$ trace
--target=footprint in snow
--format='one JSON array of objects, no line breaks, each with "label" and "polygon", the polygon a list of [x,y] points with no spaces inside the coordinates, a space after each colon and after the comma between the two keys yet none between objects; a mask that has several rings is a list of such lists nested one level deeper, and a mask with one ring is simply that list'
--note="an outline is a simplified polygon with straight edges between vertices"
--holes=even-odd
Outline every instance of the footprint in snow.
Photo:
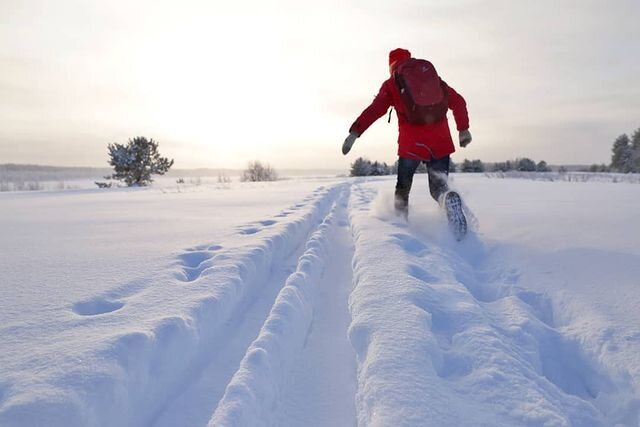
[{"label": "footprint in snow", "polygon": [[437,375],[444,379],[453,380],[459,379],[468,376],[473,370],[473,363],[470,356],[466,354],[453,351],[444,351],[443,356],[442,365],[435,366]]},{"label": "footprint in snow", "polygon": [[186,252],[178,256],[183,266],[191,268],[195,268],[201,265],[205,261],[212,258],[214,254],[207,250],[201,251]]},{"label": "footprint in snow", "polygon": [[270,227],[278,222],[274,220],[261,220],[256,223],[263,227],[249,226],[245,227],[241,229],[240,229],[239,233],[245,235],[250,235],[255,234],[261,231],[266,227]]},{"label": "footprint in snow", "polygon": [[394,238],[394,242],[397,244],[407,252],[419,256],[423,256],[427,250],[427,246],[423,243],[417,239],[407,234],[401,233],[397,233],[390,235]]},{"label": "footprint in snow", "polygon": [[191,282],[197,279],[201,276],[202,272],[213,265],[213,260],[215,256],[215,252],[222,248],[222,246],[216,245],[208,245],[206,250],[194,251],[189,250],[179,255],[178,254],[179,263],[182,267],[182,272],[185,277],[179,276],[179,280],[187,282]]},{"label": "footprint in snow", "polygon": [[491,303],[499,301],[505,298],[514,296],[529,307],[533,315],[548,326],[555,327],[554,316],[552,302],[549,296],[543,293],[530,291],[516,285],[520,277],[520,273],[515,270],[500,272],[491,276],[479,275],[472,272],[464,272],[460,270],[456,272],[456,278],[469,292],[476,300],[485,303]]},{"label": "footprint in snow", "polygon": [[114,312],[122,308],[125,304],[120,301],[113,301],[98,297],[74,304],[72,309],[74,313],[83,316],[94,316]]},{"label": "footprint in snow", "polygon": [[247,228],[245,228],[241,230],[240,229],[240,234],[246,235],[250,235],[258,233],[262,229],[251,227]]},{"label": "footprint in snow", "polygon": [[418,265],[410,264],[407,268],[407,273],[411,276],[426,283],[431,284],[437,283],[439,280],[437,277],[429,273]]}]

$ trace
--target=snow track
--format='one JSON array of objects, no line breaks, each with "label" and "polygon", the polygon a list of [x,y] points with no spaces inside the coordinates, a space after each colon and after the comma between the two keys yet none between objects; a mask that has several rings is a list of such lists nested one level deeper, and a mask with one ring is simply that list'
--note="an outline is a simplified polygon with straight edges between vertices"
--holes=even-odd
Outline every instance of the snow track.
[{"label": "snow track", "polygon": [[[206,366],[207,359],[225,349],[227,340],[232,339],[234,334],[226,325],[235,317],[252,316],[252,307],[271,307],[269,288],[263,293],[265,283],[272,282],[272,271],[287,262],[306,241],[317,224],[321,223],[343,189],[343,185],[326,189],[322,187],[306,199],[280,214],[279,219],[297,213],[295,218],[278,224],[278,220],[265,220],[242,228],[239,232],[252,240],[237,248],[226,249],[216,244],[207,244],[189,249],[177,256],[175,264],[162,275],[156,278],[133,282],[109,294],[76,303],[72,308],[75,314],[99,327],[115,330],[124,329],[118,322],[118,315],[124,311],[135,312],[138,307],[154,303],[156,293],[163,298],[168,294],[159,288],[178,287],[173,301],[158,301],[160,318],[141,318],[136,330],[117,333],[97,350],[83,355],[62,368],[53,379],[47,379],[65,391],[58,395],[23,398],[16,392],[0,411],[0,425],[4,419],[17,421],[19,425],[47,425],[53,417],[59,419],[59,425],[73,426],[106,425],[149,425],[179,396]],[[312,273],[321,267],[308,261],[320,255],[308,254],[299,275]],[[101,361],[97,366],[94,362],[77,364],[78,360]],[[259,327],[262,323],[259,313],[254,323]],[[189,286],[188,294],[179,291],[182,286]],[[273,297],[281,283],[270,291]],[[314,240],[311,246],[321,244]],[[251,335],[251,325],[246,333]]]},{"label": "snow track", "polygon": [[376,219],[369,211],[373,195],[369,187],[354,187],[351,210],[351,221],[355,242],[354,271],[356,286],[351,296],[351,341],[358,355],[359,368],[357,402],[359,425],[387,426],[498,425],[559,426],[638,425],[638,403],[627,373],[611,371],[583,345],[584,337],[572,333],[571,327],[556,322],[553,301],[547,296],[515,286],[516,271],[504,271],[497,265],[484,265],[487,258],[484,244],[472,236],[459,246],[445,238],[422,239],[419,230],[391,217]]},{"label": "snow track", "polygon": [[307,242],[305,252],[300,258],[295,272],[289,276],[257,338],[248,349],[241,363],[240,367],[227,387],[226,391],[209,425],[214,426],[250,426],[271,425],[273,409],[280,400],[281,391],[285,385],[295,359],[301,352],[310,329],[319,283],[322,277],[331,229],[336,221],[341,204],[339,199],[330,213]]}]

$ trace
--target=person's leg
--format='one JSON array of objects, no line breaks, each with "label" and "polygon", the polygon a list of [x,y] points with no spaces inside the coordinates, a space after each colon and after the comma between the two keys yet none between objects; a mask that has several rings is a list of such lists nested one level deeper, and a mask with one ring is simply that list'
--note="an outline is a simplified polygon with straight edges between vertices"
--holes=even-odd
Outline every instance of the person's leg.
[{"label": "person's leg", "polygon": [[459,194],[454,191],[449,191],[447,182],[449,169],[450,160],[449,155],[443,158],[433,160],[427,163],[429,178],[429,186],[431,195],[444,209],[446,213],[450,228],[458,241],[462,240],[467,232],[467,224],[463,209],[463,204]]},{"label": "person's leg", "polygon": [[446,156],[439,159],[433,159],[427,162],[426,161],[427,167],[430,193],[434,200],[440,203],[440,199],[443,194],[447,192],[449,188],[447,183],[450,163],[450,156]]},{"label": "person's leg", "polygon": [[398,162],[397,181],[395,193],[395,207],[396,213],[405,217],[406,219],[408,216],[408,201],[414,174],[420,162],[419,160],[410,159],[399,157]]}]

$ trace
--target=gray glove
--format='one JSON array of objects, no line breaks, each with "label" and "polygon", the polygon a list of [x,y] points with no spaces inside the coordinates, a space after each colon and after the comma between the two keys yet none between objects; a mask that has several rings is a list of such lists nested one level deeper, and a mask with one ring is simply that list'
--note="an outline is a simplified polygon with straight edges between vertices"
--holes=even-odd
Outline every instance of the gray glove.
[{"label": "gray glove", "polygon": [[347,138],[345,140],[342,146],[342,153],[345,155],[350,151],[355,141],[359,136],[356,132],[351,132]]},{"label": "gray glove", "polygon": [[467,129],[459,132],[459,146],[463,148],[470,144],[472,140],[471,132]]}]

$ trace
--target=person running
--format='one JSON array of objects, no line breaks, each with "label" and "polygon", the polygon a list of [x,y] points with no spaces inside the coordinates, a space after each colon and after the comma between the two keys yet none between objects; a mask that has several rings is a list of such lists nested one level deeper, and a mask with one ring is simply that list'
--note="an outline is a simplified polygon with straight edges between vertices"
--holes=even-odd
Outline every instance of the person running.
[{"label": "person running", "polygon": [[462,203],[457,192],[450,191],[447,182],[450,163],[450,156],[455,150],[447,119],[447,110],[452,110],[459,136],[460,147],[466,147],[472,139],[469,129],[469,120],[465,99],[455,90],[440,78],[432,64],[425,60],[412,58],[411,54],[407,49],[398,48],[389,52],[389,68],[390,76],[382,85],[375,99],[360,115],[350,127],[348,136],[343,143],[342,151],[345,156],[351,149],[355,141],[378,119],[384,115],[391,106],[397,113],[399,130],[398,143],[398,167],[394,206],[399,215],[408,218],[408,201],[414,175],[421,162],[427,166],[430,195],[439,203],[444,206],[457,238],[462,238],[466,232],[466,221],[462,209]]}]

